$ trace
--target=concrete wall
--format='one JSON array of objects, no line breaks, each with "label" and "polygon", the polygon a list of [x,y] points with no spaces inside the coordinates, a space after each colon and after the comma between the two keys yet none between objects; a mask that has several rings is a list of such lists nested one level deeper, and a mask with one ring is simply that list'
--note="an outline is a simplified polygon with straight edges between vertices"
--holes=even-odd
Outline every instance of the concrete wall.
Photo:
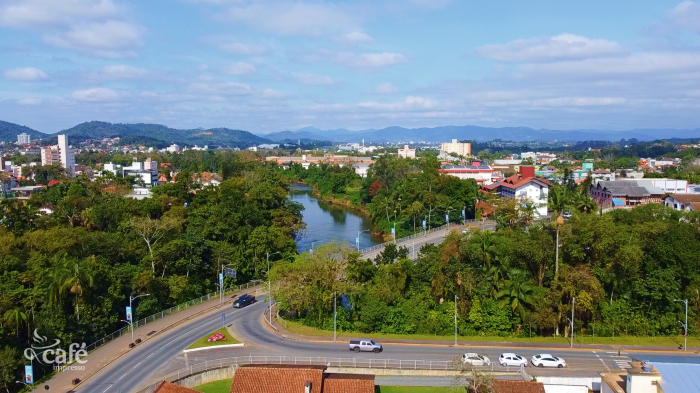
[{"label": "concrete wall", "polygon": [[225,379],[233,379],[237,367],[233,366],[229,366],[229,367],[207,371],[189,376],[175,382],[178,385],[190,388],[196,387],[200,385]]}]

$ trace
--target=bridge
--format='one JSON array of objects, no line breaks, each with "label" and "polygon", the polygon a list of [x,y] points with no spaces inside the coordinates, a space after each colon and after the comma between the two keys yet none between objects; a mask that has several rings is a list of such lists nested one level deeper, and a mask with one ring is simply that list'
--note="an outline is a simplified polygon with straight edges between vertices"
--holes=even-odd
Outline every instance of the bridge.
[{"label": "bridge", "polygon": [[396,244],[397,248],[406,247],[409,251],[409,255],[411,259],[416,260],[418,252],[423,245],[430,244],[440,244],[452,230],[461,232],[465,230],[473,231],[477,229],[486,230],[495,230],[497,223],[492,220],[480,221],[468,220],[464,225],[453,224],[445,225],[402,238],[396,240],[396,242],[392,241],[380,244],[360,250],[362,258],[374,259],[378,254],[382,252],[387,245],[392,244]]}]

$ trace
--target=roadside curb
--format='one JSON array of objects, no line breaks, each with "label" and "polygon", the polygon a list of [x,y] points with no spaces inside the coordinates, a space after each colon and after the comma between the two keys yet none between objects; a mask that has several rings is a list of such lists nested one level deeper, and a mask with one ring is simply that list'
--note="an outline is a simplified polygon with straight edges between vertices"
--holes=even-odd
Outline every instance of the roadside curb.
[{"label": "roadside curb", "polygon": [[228,348],[235,347],[240,347],[244,346],[244,343],[238,343],[236,344],[217,345],[213,346],[205,347],[190,349],[186,349],[181,352],[185,353],[189,353],[192,352],[205,350],[212,349]]},{"label": "roadside curb", "polygon": [[[202,315],[223,307],[233,301],[233,298],[224,302],[196,313],[190,316],[165,327],[144,340],[138,345],[117,356],[102,366],[94,372],[80,381],[79,383],[71,387],[70,391],[74,391],[104,369],[113,363],[134,350],[141,347],[143,343],[147,342],[163,333],[168,331],[175,327],[201,316]],[[248,292],[239,292],[243,294]],[[239,295],[237,291],[236,295]]]}]

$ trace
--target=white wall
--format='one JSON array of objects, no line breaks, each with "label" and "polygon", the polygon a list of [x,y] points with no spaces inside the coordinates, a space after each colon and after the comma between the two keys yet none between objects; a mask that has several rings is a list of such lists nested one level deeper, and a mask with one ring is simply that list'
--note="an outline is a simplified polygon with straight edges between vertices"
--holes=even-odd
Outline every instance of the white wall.
[{"label": "white wall", "polygon": [[547,376],[537,376],[537,381],[547,385],[547,384],[556,385],[584,386],[593,390],[600,390],[601,386],[601,377],[569,377]]},{"label": "white wall", "polygon": [[515,197],[518,198],[524,197],[528,199],[536,205],[536,215],[540,217],[545,217],[547,214],[548,188],[549,187],[543,186],[542,193],[539,184],[533,183],[532,182],[528,184],[517,188],[515,193]]},{"label": "white wall", "polygon": [[544,384],[545,393],[588,393],[589,391],[588,387],[583,385],[579,386],[565,385],[554,385]]}]

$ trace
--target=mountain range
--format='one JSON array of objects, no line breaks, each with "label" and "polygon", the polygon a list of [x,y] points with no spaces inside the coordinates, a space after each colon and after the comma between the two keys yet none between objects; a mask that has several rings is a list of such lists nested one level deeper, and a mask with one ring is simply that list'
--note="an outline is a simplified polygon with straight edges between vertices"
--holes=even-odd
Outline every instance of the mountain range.
[{"label": "mountain range", "polygon": [[405,128],[396,126],[380,129],[369,129],[357,131],[350,131],[346,129],[324,130],[312,127],[307,127],[300,129],[295,132],[287,131],[261,135],[268,139],[276,140],[304,138],[315,138],[319,140],[329,140],[337,142],[359,142],[363,139],[367,142],[406,142],[410,141],[439,142],[447,142],[453,139],[466,140],[487,141],[496,139],[525,142],[532,141],[549,141],[554,140],[577,141],[602,140],[617,141],[621,139],[631,139],[635,138],[641,141],[651,141],[659,139],[678,138],[700,138],[700,128],[692,130],[672,129],[635,129],[624,131],[582,129],[578,130],[560,130],[536,129],[525,127],[506,127],[500,128],[472,126],[445,126],[429,128]]},{"label": "mountain range", "polygon": [[643,141],[674,138],[700,138],[700,128],[691,130],[675,129],[635,129],[623,131],[580,129],[582,130],[562,130],[536,129],[525,127],[504,127],[500,128],[471,126],[445,126],[429,128],[406,128],[397,126],[380,129],[370,129],[355,131],[344,129],[325,130],[313,127],[307,127],[292,131],[285,131],[256,135],[247,131],[226,128],[194,129],[177,129],[158,124],[125,124],[94,121],[82,123],[73,127],[54,134],[46,134],[27,127],[7,122],[0,121],[0,141],[13,142],[17,140],[17,135],[23,132],[29,134],[33,140],[43,138],[55,138],[55,134],[67,134],[73,140],[121,137],[125,137],[129,140],[138,140],[160,146],[175,143],[185,145],[204,145],[242,148],[265,143],[304,141],[360,142],[364,139],[366,143],[397,142],[446,142],[452,139],[486,141],[497,139],[512,141],[549,141],[553,140],[574,141],[636,139]]}]

